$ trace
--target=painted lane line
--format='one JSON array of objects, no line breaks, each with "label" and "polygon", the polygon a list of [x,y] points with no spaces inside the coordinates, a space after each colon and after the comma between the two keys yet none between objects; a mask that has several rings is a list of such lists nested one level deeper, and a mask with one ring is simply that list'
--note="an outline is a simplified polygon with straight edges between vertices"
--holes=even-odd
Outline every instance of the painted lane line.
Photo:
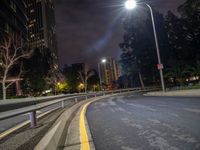
[{"label": "painted lane line", "polygon": [[87,109],[90,104],[102,99],[105,98],[110,97],[108,96],[104,96],[99,98],[98,98],[94,100],[92,100],[90,101],[85,104],[84,105],[81,110],[80,115],[79,125],[80,139],[81,147],[80,145],[80,150],[91,150],[90,147],[90,143],[88,138],[88,134],[87,132],[85,120],[86,118],[85,114]]}]

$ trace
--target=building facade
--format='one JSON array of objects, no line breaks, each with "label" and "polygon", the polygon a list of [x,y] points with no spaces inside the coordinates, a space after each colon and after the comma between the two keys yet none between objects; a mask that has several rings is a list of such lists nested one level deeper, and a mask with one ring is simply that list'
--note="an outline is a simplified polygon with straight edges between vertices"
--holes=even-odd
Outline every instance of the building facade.
[{"label": "building facade", "polygon": [[28,26],[28,32],[29,46],[32,50],[33,49],[37,48],[41,50],[48,48],[46,49],[49,49],[54,59],[54,64],[58,64],[57,48],[57,44],[55,30],[55,19],[54,8],[54,4],[53,0],[26,0],[27,8]]},{"label": "building facade", "polygon": [[1,37],[3,37],[7,34],[13,33],[17,33],[21,35],[23,39],[27,40],[27,22],[26,9],[26,5],[24,0],[0,0],[0,33]]},{"label": "building facade", "polygon": [[110,57],[108,58],[106,58],[106,62],[105,63],[101,63],[100,66],[100,70],[102,79],[102,83],[105,85],[109,85],[113,82],[117,81],[118,79],[121,75],[121,70],[118,62],[112,58]]}]

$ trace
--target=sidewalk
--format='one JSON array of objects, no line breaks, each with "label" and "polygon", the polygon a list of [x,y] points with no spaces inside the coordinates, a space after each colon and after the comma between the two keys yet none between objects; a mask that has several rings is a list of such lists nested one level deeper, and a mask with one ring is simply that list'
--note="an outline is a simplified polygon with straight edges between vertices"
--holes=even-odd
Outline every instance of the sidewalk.
[{"label": "sidewalk", "polygon": [[148,96],[183,96],[196,97],[200,97],[200,89],[192,89],[190,90],[184,90],[170,91],[165,92],[159,91],[153,92],[149,92],[143,95]]}]

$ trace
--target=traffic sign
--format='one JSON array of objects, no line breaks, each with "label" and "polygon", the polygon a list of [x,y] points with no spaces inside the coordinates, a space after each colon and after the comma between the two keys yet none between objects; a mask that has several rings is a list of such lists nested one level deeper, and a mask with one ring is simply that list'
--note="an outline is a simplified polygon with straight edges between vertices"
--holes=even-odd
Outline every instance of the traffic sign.
[{"label": "traffic sign", "polygon": [[164,68],[163,64],[157,64],[158,71],[159,70],[160,70]]}]

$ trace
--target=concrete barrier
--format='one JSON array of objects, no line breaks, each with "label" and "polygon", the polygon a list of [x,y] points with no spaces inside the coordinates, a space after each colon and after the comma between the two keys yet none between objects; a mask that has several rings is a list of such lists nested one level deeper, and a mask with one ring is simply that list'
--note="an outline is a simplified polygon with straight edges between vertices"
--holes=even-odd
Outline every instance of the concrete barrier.
[{"label": "concrete barrier", "polygon": [[67,110],[62,114],[61,115],[50,129],[42,139],[36,146],[34,149],[35,150],[56,150],[58,148],[59,144],[59,142],[61,139],[66,126],[67,122],[70,118],[74,112],[76,112],[79,107],[85,102],[83,101],[76,104]]}]

